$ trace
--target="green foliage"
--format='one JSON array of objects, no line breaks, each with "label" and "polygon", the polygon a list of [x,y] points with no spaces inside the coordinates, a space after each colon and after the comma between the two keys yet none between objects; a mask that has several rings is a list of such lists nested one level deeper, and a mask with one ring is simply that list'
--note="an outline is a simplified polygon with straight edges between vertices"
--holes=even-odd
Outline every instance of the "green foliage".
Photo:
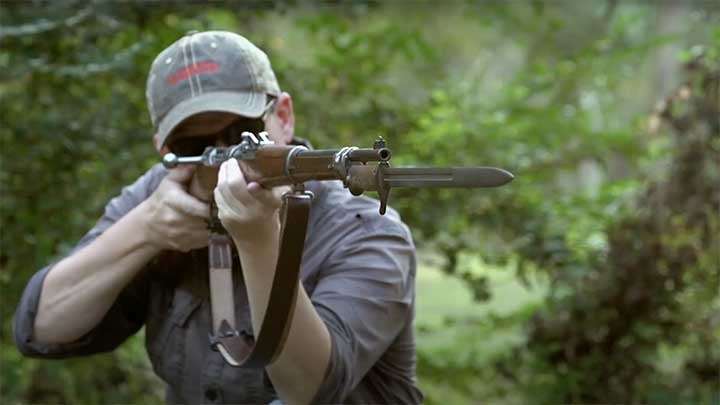
[{"label": "green foliage", "polygon": [[[322,5],[216,2],[204,5],[67,1],[48,3],[3,3],[0,15],[0,146],[0,275],[2,328],[0,389],[4,402],[159,403],[163,386],[151,375],[141,339],[133,338],[115,353],[84,359],[47,362],[23,359],[12,346],[10,318],[26,282],[34,272],[68,250],[96,220],[106,202],[156,161],[144,99],[144,83],[150,62],[159,51],[190,29],[229,29],[245,34],[269,53],[283,89],[293,95],[297,118],[296,133],[320,147],[352,144],[369,146],[378,134],[388,139],[396,165],[489,165],[505,167],[518,176],[509,187],[475,192],[444,190],[392,191],[391,203],[412,227],[420,252],[440,253],[430,264],[461,280],[474,300],[467,312],[419,329],[419,375],[429,403],[476,402],[479,397],[505,403],[610,402],[717,402],[718,300],[718,163],[717,87],[708,87],[720,59],[717,5],[693,2],[679,7],[632,2],[453,3],[441,12],[425,3]],[[688,84],[647,120],[647,113],[659,95],[658,83],[681,83],[683,75],[658,73],[658,67],[677,67],[676,59],[661,58],[662,50],[681,50],[680,59],[689,69]],[[498,266],[518,285],[536,289],[532,300],[523,302],[521,289],[503,290],[486,266]],[[487,308],[518,301],[526,303],[498,313]],[[672,130],[656,130],[660,122],[668,122]],[[680,29],[666,29],[666,17]]]},{"label": "green foliage", "polygon": [[[557,288],[565,292],[549,297],[546,309],[537,312],[530,323],[528,349],[512,359],[512,363],[534,364],[531,370],[556,370],[552,375],[516,374],[542,401],[601,402],[712,402],[718,399],[717,385],[720,354],[716,349],[720,330],[714,318],[718,310],[717,287],[720,283],[718,254],[720,211],[720,152],[715,146],[720,138],[720,65],[715,59],[698,56],[687,64],[689,81],[665,101],[656,113],[668,124],[673,141],[670,165],[662,168],[663,176],[643,186],[637,198],[604,227],[607,247],[597,251],[603,255],[590,260],[555,264],[566,275],[552,279]],[[669,368],[667,358],[671,355],[674,365]]]}]

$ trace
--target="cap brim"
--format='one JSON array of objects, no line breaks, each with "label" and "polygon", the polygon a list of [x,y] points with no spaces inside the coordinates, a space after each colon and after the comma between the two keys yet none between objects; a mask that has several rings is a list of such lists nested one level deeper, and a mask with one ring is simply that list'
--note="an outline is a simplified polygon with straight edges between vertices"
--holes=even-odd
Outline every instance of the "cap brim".
[{"label": "cap brim", "polygon": [[158,128],[158,137],[161,145],[164,145],[172,131],[181,123],[188,118],[199,113],[215,111],[231,113],[252,118],[259,118],[263,113],[267,104],[267,95],[262,93],[246,92],[212,92],[193,97],[180,103],[171,109],[159,123]]}]

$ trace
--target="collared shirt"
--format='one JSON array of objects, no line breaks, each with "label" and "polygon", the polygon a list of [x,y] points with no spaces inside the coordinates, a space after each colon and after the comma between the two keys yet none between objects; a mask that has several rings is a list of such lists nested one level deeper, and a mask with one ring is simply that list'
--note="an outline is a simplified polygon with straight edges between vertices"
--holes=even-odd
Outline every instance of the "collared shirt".
[{"label": "collared shirt", "polygon": [[[313,403],[421,403],[423,398],[415,379],[416,354],[413,328],[416,265],[415,250],[410,233],[395,211],[389,209],[385,216],[378,215],[378,201],[365,197],[354,197],[337,182],[309,182],[306,187],[314,193],[301,269],[301,281],[319,315],[326,325],[331,336],[332,346],[328,369]],[[167,403],[268,403],[279,398],[264,370],[234,368],[224,363],[220,355],[209,347],[208,334],[212,331],[207,274],[207,247],[186,253],[166,251],[154,258],[122,292],[99,324],[77,341],[65,344],[44,344],[33,339],[33,327],[43,282],[52,265],[38,271],[28,283],[15,314],[14,337],[19,350],[29,357],[62,358],[111,351],[144,326],[147,350],[155,372],[167,382]],[[73,252],[87,245],[131,210],[151,195],[168,172],[160,165],[156,165],[109,202],[101,219],[79,242]],[[237,329],[252,332],[250,309],[239,261],[235,256],[234,273]]]}]

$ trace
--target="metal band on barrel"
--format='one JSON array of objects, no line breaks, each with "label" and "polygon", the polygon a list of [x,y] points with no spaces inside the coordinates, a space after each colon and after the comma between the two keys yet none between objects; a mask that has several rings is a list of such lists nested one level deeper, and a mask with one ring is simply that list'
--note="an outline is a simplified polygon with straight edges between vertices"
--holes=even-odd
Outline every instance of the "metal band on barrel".
[{"label": "metal band on barrel", "polygon": [[285,163],[284,168],[284,174],[290,179],[293,184],[299,183],[294,177],[292,172],[295,168],[293,164],[294,162],[294,158],[296,154],[302,151],[306,151],[309,149],[304,146],[299,145],[292,148],[287,154]]}]

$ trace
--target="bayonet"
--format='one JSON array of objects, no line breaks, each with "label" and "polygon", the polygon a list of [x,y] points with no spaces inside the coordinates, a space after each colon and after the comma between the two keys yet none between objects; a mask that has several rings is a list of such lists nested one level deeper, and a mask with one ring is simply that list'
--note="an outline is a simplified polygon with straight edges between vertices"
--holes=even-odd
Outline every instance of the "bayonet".
[{"label": "bayonet", "polygon": [[513,175],[505,170],[493,167],[455,167],[451,168],[387,168],[383,170],[383,179],[390,187],[433,188],[480,188],[501,186],[513,180]]}]

